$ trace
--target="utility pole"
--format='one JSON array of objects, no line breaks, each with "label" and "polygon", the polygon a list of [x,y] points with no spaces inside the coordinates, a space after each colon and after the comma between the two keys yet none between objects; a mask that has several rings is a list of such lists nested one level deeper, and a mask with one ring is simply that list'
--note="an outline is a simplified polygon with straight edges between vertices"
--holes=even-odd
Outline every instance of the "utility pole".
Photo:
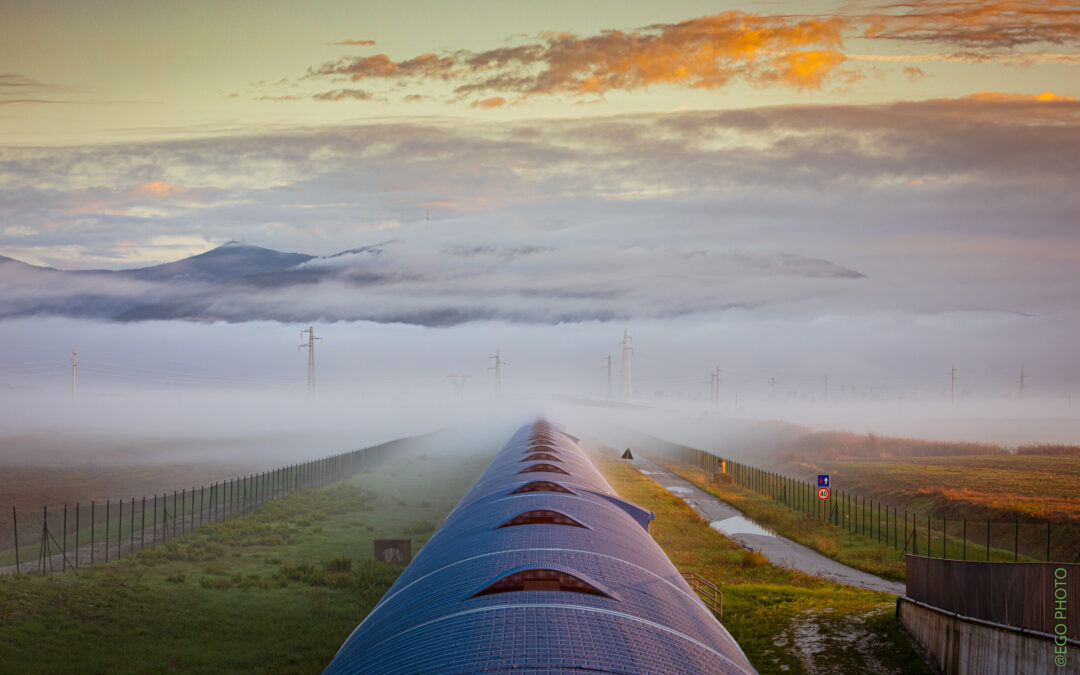
[{"label": "utility pole", "polygon": [[607,399],[613,399],[612,359],[610,354],[606,358],[607,391]]},{"label": "utility pole", "polygon": [[632,387],[631,372],[630,355],[633,351],[631,344],[632,340],[628,333],[628,330],[624,329],[624,337],[621,344],[623,365],[622,374],[622,394],[624,400],[632,400]]},{"label": "utility pole", "polygon": [[495,365],[487,370],[495,370],[495,393],[497,394],[501,392],[501,365],[508,365],[503,361],[501,359],[499,350],[497,349],[495,355],[488,358],[495,360]]},{"label": "utility pole", "polygon": [[467,374],[451,374],[447,376],[452,380],[454,387],[456,393],[460,395],[463,391],[464,387],[467,383],[467,381],[471,376]]},{"label": "utility pole", "polygon": [[1024,366],[1022,363],[1020,369],[1019,390],[1019,394],[1020,398],[1024,398],[1026,394],[1026,377],[1024,371]]},{"label": "utility pole", "polygon": [[716,375],[714,372],[710,372],[709,376],[710,380],[710,396],[715,399],[717,387],[716,386]]},{"label": "utility pole", "polygon": [[721,379],[720,376],[722,370],[717,364],[715,371],[715,404],[718,409],[720,405],[720,396],[719,387]]},{"label": "utility pole", "polygon": [[771,377],[770,379],[771,391],[770,398],[775,401],[776,389],[776,382],[775,377]]},{"label": "utility pole", "polygon": [[829,396],[828,381],[828,377],[826,374],[824,377],[824,399],[827,403]]},{"label": "utility pole", "polygon": [[71,363],[72,363],[72,386],[71,391],[72,401],[74,402],[75,398],[76,388],[76,371],[77,367],[76,360],[76,350],[73,344]]},{"label": "utility pole", "polygon": [[954,364],[951,369],[951,401],[955,402],[955,390],[956,368]]},{"label": "utility pole", "polygon": [[311,397],[315,394],[315,342],[317,339],[320,343],[324,340],[314,334],[313,326],[300,332],[301,336],[308,335],[308,342],[298,346],[298,351],[303,348],[308,348],[308,392]]}]

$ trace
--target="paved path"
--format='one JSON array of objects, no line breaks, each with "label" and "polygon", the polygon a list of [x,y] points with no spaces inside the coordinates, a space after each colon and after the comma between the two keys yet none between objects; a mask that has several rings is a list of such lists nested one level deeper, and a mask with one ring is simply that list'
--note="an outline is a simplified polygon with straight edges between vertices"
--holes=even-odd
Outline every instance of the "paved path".
[{"label": "paved path", "polygon": [[775,565],[798,570],[842,584],[900,595],[905,595],[905,585],[899,582],[889,581],[842,564],[807,547],[780,536],[754,523],[733,507],[647,459],[638,457],[633,463],[637,468],[671,493],[681,499],[713,527],[749,550],[759,551]]}]

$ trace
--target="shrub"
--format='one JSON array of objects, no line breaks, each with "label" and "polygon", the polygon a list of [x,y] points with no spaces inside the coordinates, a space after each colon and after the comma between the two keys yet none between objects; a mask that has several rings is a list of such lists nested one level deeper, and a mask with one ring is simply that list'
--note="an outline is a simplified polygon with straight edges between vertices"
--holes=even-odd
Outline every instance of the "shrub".
[{"label": "shrub", "polygon": [[335,557],[324,562],[324,570],[328,572],[339,572],[350,573],[352,570],[352,560],[343,554],[341,556]]},{"label": "shrub", "polygon": [[404,534],[423,535],[433,533],[437,527],[435,524],[425,520],[415,522],[403,530]]},{"label": "shrub", "polygon": [[763,566],[768,564],[768,558],[759,551],[743,550],[741,564],[745,568],[754,568]]},{"label": "shrub", "polygon": [[227,590],[232,588],[232,579],[225,577],[202,577],[200,580],[200,586],[205,589],[220,590]]}]

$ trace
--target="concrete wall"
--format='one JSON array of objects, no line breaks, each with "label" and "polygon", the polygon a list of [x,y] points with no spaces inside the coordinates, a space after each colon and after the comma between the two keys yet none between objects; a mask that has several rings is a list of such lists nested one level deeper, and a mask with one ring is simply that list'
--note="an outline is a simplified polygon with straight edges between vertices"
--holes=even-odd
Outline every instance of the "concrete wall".
[{"label": "concrete wall", "polygon": [[[1065,653],[1060,655],[1051,635],[1004,626],[957,615],[903,597],[898,599],[898,613],[901,622],[914,638],[935,660],[945,675],[1080,675],[1080,642],[1070,639],[1064,646]],[[1065,663],[1060,666],[1055,660],[1063,655]]]}]

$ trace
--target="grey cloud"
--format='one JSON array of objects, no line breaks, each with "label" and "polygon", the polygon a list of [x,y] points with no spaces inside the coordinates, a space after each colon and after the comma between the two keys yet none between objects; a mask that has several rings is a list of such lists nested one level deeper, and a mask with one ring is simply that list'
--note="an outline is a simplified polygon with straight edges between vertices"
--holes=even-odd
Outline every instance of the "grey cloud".
[{"label": "grey cloud", "polygon": [[[0,149],[0,253],[67,247],[106,254],[121,239],[144,241],[150,236],[198,235],[215,242],[239,238],[272,248],[323,255],[370,246],[363,266],[348,260],[349,278],[312,267],[302,283],[325,283],[324,316],[433,317],[476,316],[557,321],[599,316],[596,297],[607,293],[606,316],[654,315],[660,305],[673,312],[723,312],[733,307],[801,307],[813,312],[866,312],[877,304],[915,314],[974,309],[1044,313],[1075,306],[1075,277],[1046,262],[1041,255],[1074,249],[1080,196],[1074,188],[1080,169],[1080,102],[1045,102],[960,99],[863,106],[801,106],[488,124],[430,120],[196,140],[81,148]],[[826,275],[821,284],[775,284],[786,254],[831,261],[870,278],[845,282]],[[166,213],[144,213],[131,188],[157,179],[172,185],[209,190],[203,203],[176,206]],[[740,273],[711,291],[692,280],[697,259],[677,257],[699,250]],[[354,299],[364,289],[393,287],[401,306]],[[223,316],[244,316],[240,291],[216,300]],[[70,212],[75,200],[107,196],[111,207]],[[447,284],[441,300],[415,284]],[[797,278],[813,281],[812,266],[801,263]],[[755,264],[765,264],[769,276],[754,275]],[[524,277],[545,280],[529,287],[518,282]],[[487,299],[504,283],[508,293]]]}]

